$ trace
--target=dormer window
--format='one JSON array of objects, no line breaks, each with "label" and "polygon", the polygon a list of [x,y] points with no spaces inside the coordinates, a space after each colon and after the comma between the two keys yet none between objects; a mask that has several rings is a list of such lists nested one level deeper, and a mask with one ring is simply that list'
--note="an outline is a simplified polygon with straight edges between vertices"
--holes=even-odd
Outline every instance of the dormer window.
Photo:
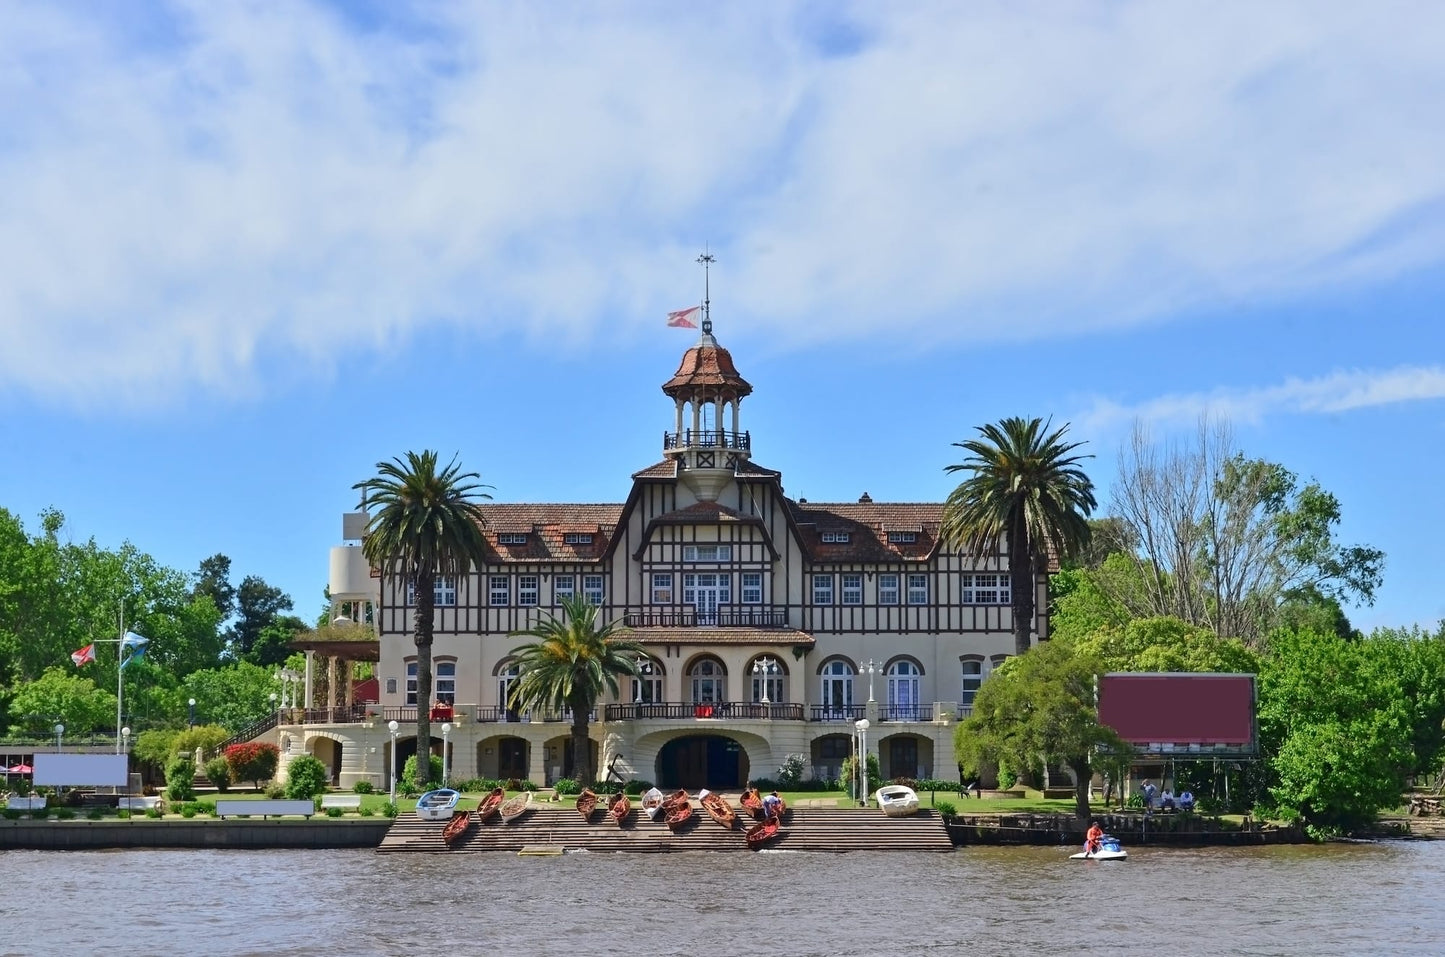
[{"label": "dormer window", "polygon": [[525,545],[528,537],[526,533],[498,533],[498,543],[502,545]]},{"label": "dormer window", "polygon": [[685,545],[683,551],[683,561],[688,562],[724,562],[731,561],[731,546],[726,544],[710,544],[708,545]]},{"label": "dormer window", "polygon": [[564,543],[570,545],[588,545],[593,543],[593,535],[590,533],[564,533]]},{"label": "dormer window", "polygon": [[850,542],[850,533],[838,531],[825,531],[821,533],[821,541],[826,544],[846,544]]},{"label": "dormer window", "polygon": [[888,542],[894,544],[902,544],[915,543],[918,535],[914,532],[894,531],[888,533]]}]

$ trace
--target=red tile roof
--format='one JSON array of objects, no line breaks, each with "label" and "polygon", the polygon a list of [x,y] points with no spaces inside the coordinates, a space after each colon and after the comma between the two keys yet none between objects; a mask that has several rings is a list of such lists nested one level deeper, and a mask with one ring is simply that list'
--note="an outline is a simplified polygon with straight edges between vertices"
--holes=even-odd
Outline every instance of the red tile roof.
[{"label": "red tile roof", "polygon": [[710,334],[704,334],[699,343],[685,352],[677,371],[671,379],[661,387],[664,392],[672,398],[689,398],[699,392],[711,395],[721,394],[729,398],[746,396],[752,392],[752,386],[738,373],[728,350],[718,345]]},{"label": "red tile roof", "polygon": [[[928,560],[939,547],[938,533],[943,509],[942,503],[810,503],[785,499],[806,551],[813,562],[920,562]],[[847,543],[825,543],[820,539],[823,532],[845,532],[850,536]],[[887,535],[890,531],[915,533],[915,541],[910,543],[890,542]]]},{"label": "red tile roof", "polygon": [[[619,504],[487,504],[479,506],[488,523],[484,531],[487,540],[489,563],[524,562],[542,563],[575,561],[592,562],[600,560],[621,516],[623,506]],[[521,545],[500,544],[497,537],[503,533],[526,534],[527,541]],[[570,533],[591,534],[592,542],[584,544],[567,544],[564,537]]]}]

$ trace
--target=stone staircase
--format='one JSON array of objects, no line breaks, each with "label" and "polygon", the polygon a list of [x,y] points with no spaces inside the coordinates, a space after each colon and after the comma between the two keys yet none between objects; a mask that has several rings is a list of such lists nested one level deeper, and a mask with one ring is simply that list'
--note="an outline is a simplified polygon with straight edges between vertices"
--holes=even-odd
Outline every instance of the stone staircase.
[{"label": "stone staircase", "polygon": [[[449,851],[441,840],[442,823],[423,822],[412,813],[398,815],[378,849],[382,852],[433,851],[447,853],[486,852],[519,852],[525,847],[544,847],[599,852],[748,851],[744,838],[746,827],[741,816],[733,831],[726,831],[710,819],[694,802],[694,816],[683,830],[675,834],[660,821],[651,821],[636,808],[621,829],[599,809],[587,822],[570,806],[539,806],[511,823],[503,824],[496,818],[474,829]],[[779,836],[768,845],[769,850],[834,853],[849,851],[952,851],[953,845],[940,818],[930,809],[906,818],[887,818],[876,810],[810,807],[789,809]]]}]

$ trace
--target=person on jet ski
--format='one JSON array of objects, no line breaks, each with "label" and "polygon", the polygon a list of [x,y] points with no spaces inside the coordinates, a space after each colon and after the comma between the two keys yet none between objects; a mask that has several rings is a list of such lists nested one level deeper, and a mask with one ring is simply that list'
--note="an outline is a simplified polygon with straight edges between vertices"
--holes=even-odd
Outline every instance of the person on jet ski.
[{"label": "person on jet ski", "polygon": [[1086,834],[1086,839],[1084,847],[1085,854],[1096,854],[1102,847],[1103,832],[1096,821],[1091,821],[1091,825]]}]

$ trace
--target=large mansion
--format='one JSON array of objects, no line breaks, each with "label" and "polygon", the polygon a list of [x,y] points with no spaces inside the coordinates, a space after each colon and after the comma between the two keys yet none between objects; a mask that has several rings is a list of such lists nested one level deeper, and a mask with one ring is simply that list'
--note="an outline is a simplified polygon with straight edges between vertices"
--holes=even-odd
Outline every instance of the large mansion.
[{"label": "large mansion", "polygon": [[[975,559],[939,541],[942,503],[815,502],[785,496],[781,474],[756,462],[739,407],[752,390],[707,323],[662,390],[673,403],[658,462],[636,472],[621,504],[484,504],[487,562],[461,580],[439,579],[435,590],[434,702],[417,701],[411,596],[402,588],[383,592],[361,553],[362,513],[343,517],[345,544],[332,549],[330,587],[336,615],[370,604],[379,642],[314,644],[307,653],[318,668],[358,657],[376,658],[376,706],[354,703],[347,687],[319,708],[308,690],[306,709],[293,709],[277,733],[288,754],[312,753],[329,763],[340,786],[366,778],[381,786],[415,748],[416,707],[440,707],[442,721],[431,724],[433,752],[447,748],[450,778],[519,778],[545,785],[572,772],[568,716],[510,711],[507,692],[517,676],[514,633],[559,610],[560,599],[579,595],[600,606],[604,619],[621,619],[647,654],[617,700],[599,701],[591,728],[599,774],[644,779],[666,786],[736,788],[752,777],[775,777],[787,755],[802,754],[806,776],[836,777],[855,740],[855,722],[868,718],[867,744],[885,775],[958,779],[951,734],[986,674],[1013,651],[1008,574],[1001,554]],[[1036,608],[1047,608],[1045,579],[1037,581]],[[387,723],[400,723],[394,742]]]}]

